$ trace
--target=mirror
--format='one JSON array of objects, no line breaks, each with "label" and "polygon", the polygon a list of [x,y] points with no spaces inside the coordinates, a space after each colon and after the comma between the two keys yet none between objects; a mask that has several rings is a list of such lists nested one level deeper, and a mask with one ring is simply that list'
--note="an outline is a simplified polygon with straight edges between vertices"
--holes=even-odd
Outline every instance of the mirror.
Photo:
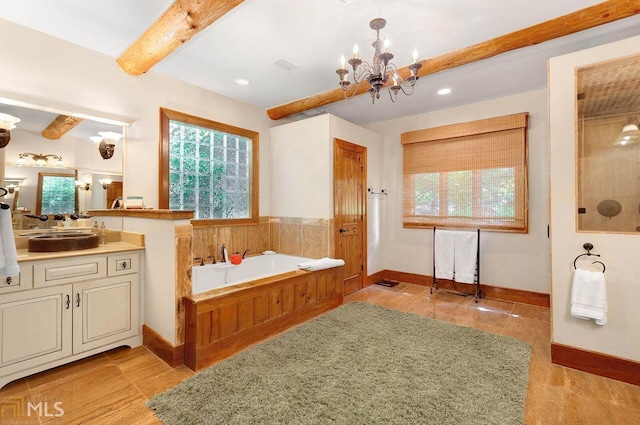
[{"label": "mirror", "polygon": [[[124,135],[127,123],[92,115],[69,113],[65,111],[0,97],[0,112],[20,119],[10,131],[10,141],[0,152],[4,168],[2,185],[10,192],[1,200],[12,207],[15,229],[44,228],[61,225],[53,219],[53,215],[73,213],[80,216],[90,210],[110,208],[115,198],[122,196],[123,180],[123,150],[124,140],[113,135]],[[58,188],[57,184],[47,184],[48,176],[65,176],[63,186],[67,195],[72,192],[74,208],[71,212],[68,197],[64,203],[46,188]],[[107,159],[102,158],[109,155],[101,148],[112,146],[112,155]],[[52,216],[46,220],[36,217],[44,214]],[[44,137],[43,132],[49,136],[54,138]],[[73,189],[69,188],[73,180]]]}]

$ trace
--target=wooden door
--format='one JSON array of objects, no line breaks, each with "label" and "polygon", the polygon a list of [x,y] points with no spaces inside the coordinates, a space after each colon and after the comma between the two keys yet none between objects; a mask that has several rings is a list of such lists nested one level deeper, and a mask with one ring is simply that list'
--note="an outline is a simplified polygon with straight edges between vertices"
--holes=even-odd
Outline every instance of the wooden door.
[{"label": "wooden door", "polygon": [[105,208],[110,209],[112,206],[115,199],[118,198],[122,199],[123,193],[123,182],[113,181],[107,189],[107,199]]},{"label": "wooden door", "polygon": [[335,239],[335,256],[345,261],[343,288],[345,295],[364,288],[366,264],[366,210],[365,206],[366,196],[366,148],[335,138],[334,145],[334,195]]}]

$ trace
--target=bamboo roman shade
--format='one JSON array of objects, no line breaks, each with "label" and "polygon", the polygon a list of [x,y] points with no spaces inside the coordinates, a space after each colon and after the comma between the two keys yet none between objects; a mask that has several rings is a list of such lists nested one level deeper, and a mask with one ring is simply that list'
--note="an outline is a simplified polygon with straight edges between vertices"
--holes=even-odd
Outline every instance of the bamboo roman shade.
[{"label": "bamboo roman shade", "polygon": [[403,150],[403,227],[429,227],[434,226],[465,227],[517,232],[527,232],[527,112],[512,115],[409,132],[401,135]]}]

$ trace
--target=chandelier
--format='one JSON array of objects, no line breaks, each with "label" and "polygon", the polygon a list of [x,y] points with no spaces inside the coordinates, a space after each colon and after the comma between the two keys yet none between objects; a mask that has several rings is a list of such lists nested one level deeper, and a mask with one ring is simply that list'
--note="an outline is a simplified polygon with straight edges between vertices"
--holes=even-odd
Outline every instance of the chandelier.
[{"label": "chandelier", "polygon": [[418,79],[418,71],[423,65],[417,61],[417,50],[413,50],[413,62],[408,67],[410,74],[406,79],[401,77],[396,66],[391,61],[394,56],[388,51],[389,43],[388,39],[383,42],[380,38],[380,30],[386,26],[386,20],[382,18],[375,18],[370,23],[370,28],[376,31],[376,39],[372,44],[375,50],[374,56],[371,64],[358,58],[359,50],[357,44],[354,46],[352,59],[347,60],[353,70],[353,86],[349,79],[349,70],[345,68],[345,57],[341,56],[341,68],[335,70],[340,79],[339,83],[344,92],[345,99],[353,97],[362,83],[366,80],[371,87],[367,90],[371,95],[373,104],[380,97],[380,90],[386,87],[392,102],[396,102],[397,96],[400,91],[407,96],[413,94],[415,84]]}]

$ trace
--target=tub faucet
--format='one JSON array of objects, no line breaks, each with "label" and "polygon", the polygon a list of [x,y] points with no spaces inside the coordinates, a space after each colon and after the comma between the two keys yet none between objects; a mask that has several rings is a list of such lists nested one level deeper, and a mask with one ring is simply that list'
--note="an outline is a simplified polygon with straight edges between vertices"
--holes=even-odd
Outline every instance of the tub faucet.
[{"label": "tub faucet", "polygon": [[207,256],[207,259],[212,259],[212,264],[216,264],[216,260],[215,255],[211,255],[213,256]]},{"label": "tub faucet", "polygon": [[222,256],[221,262],[227,262],[227,250],[225,244],[223,243],[221,247],[221,258]]},{"label": "tub faucet", "polygon": [[244,259],[247,253],[247,252],[251,251],[249,249],[245,249],[243,253],[242,254],[242,259]]}]

